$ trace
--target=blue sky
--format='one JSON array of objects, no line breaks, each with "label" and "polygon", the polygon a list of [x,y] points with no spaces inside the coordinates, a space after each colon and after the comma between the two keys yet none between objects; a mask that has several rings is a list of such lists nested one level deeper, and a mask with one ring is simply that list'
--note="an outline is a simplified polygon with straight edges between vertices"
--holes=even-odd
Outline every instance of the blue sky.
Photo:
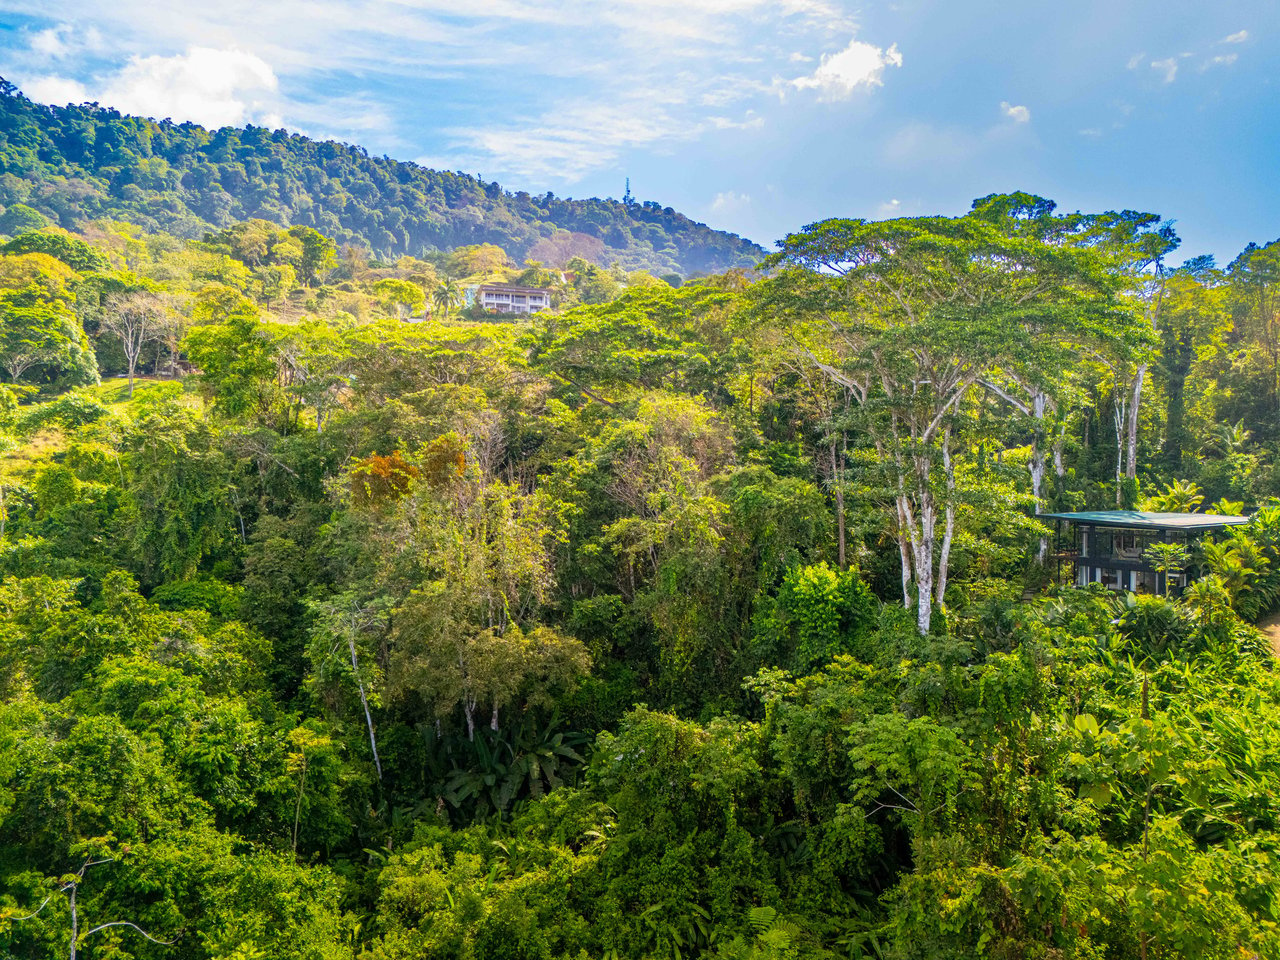
[{"label": "blue sky", "polygon": [[1065,3],[917,0],[855,4],[831,0],[187,0],[0,0],[0,73],[43,102],[94,100],[130,112],[215,125],[255,122],[363,144],[370,152],[483,175],[510,188],[575,196],[621,196],[629,175],[634,193],[768,245],[788,232],[823,217],[961,213],[976,196],[1019,188],[1053,198],[1065,209],[1143,208],[1176,219],[1185,256],[1211,252],[1225,263],[1248,242],[1280,237],[1279,11],[1275,2],[1106,0]]}]

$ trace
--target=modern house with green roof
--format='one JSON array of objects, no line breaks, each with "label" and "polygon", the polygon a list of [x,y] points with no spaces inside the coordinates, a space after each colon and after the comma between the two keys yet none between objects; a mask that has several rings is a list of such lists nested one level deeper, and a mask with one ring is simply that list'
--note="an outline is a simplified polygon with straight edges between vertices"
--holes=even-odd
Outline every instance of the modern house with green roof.
[{"label": "modern house with green roof", "polygon": [[1248,522],[1248,517],[1189,513],[1170,513],[1116,510],[1045,514],[1040,519],[1057,521],[1057,543],[1063,544],[1063,524],[1069,524],[1071,539],[1057,556],[1060,566],[1064,561],[1072,566],[1072,581],[1079,586],[1098,583],[1111,590],[1141,593],[1165,593],[1167,575],[1169,592],[1179,593],[1196,575],[1194,570],[1166,574],[1158,571],[1145,554],[1153,543],[1178,543],[1190,546],[1205,534]]}]

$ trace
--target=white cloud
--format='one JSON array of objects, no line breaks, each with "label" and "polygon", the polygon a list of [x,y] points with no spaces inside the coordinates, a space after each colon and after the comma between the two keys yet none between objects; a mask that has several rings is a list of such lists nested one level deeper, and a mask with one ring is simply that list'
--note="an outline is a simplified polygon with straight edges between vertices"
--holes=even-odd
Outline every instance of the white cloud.
[{"label": "white cloud", "polygon": [[1146,52],[1142,52],[1132,55],[1127,63],[1127,69],[1134,70],[1141,66],[1146,59]]},{"label": "white cloud", "polygon": [[1024,105],[1014,105],[1006,101],[1002,101],[1000,105],[1002,113],[1007,117],[1017,123],[1026,123],[1030,121],[1031,115],[1029,108]]},{"label": "white cloud", "polygon": [[47,102],[95,100],[124,112],[155,118],[195,122],[210,127],[244,124],[268,115],[267,107],[279,85],[273,69],[257,55],[239,50],[193,47],[185,55],[133,57],[119,72],[84,83],[56,76],[38,77],[24,85],[33,98]]},{"label": "white cloud", "polygon": [[34,101],[62,106],[66,104],[86,102],[92,98],[84,86],[73,79],[49,76],[36,79],[23,84],[24,93]]},{"label": "white cloud", "polygon": [[721,215],[741,213],[751,206],[752,199],[748,194],[731,191],[717,193],[710,205],[710,212]]},{"label": "white cloud", "polygon": [[540,115],[522,119],[452,128],[444,132],[452,138],[446,156],[426,156],[416,159],[420,165],[514,174],[527,184],[537,186],[578,181],[592,171],[615,164],[624,150],[642,147],[658,149],[695,138],[710,130],[752,130],[764,127],[764,117],[750,109],[739,119],[718,115],[688,117],[677,110],[679,102],[666,102],[656,91],[637,90],[615,102],[567,101]]},{"label": "white cloud", "polygon": [[1201,66],[1202,71],[1215,66],[1229,66],[1235,63],[1238,59],[1238,55],[1234,53],[1229,54],[1214,56]]},{"label": "white cloud", "polygon": [[1152,69],[1156,71],[1162,75],[1162,82],[1166,84],[1172,84],[1177,76],[1179,64],[1177,58],[1170,57],[1159,60],[1152,61],[1150,65]]},{"label": "white cloud", "polygon": [[895,198],[882,203],[876,208],[876,215],[883,219],[893,218],[899,215],[901,208],[901,201]]},{"label": "white cloud", "polygon": [[448,158],[420,158],[419,163],[456,169],[498,169],[539,185],[578,180],[591,171],[614,164],[624,149],[692,138],[704,129],[700,123],[678,119],[660,102],[640,96],[616,102],[567,102],[544,113],[527,119],[448,129],[444,132],[452,138]]},{"label": "white cloud", "polygon": [[[770,46],[786,43],[779,60],[798,43],[854,29],[841,4],[812,0],[615,0],[586,4],[579,0],[384,0],[221,0],[215,2],[170,4],[159,17],[154,0],[52,0],[46,4],[67,22],[92,22],[105,29],[117,51],[181,50],[191,45],[241,48],[261,56],[281,74],[355,69],[420,77],[435,71],[488,64],[508,69],[535,64],[544,75],[597,74],[631,56],[698,61],[710,67],[743,54],[759,26],[765,25]],[[31,5],[31,0],[0,0],[0,11]]]},{"label": "white cloud", "polygon": [[67,25],[61,25],[40,31],[32,37],[31,46],[34,51],[48,57],[59,58],[65,55],[70,51],[64,34],[70,29]]},{"label": "white cloud", "polygon": [[1092,138],[1097,138],[1102,136],[1102,129],[1095,127],[1090,128],[1085,128],[1078,131],[1079,135]]},{"label": "white cloud", "polygon": [[760,129],[765,125],[764,117],[750,109],[741,120],[735,120],[729,117],[717,116],[708,117],[708,123],[715,129],[732,129],[741,130]]},{"label": "white cloud", "polygon": [[1220,43],[1242,43],[1249,39],[1249,32],[1245,28],[1235,33],[1228,35]]},{"label": "white cloud", "polygon": [[833,100],[849,98],[859,86],[871,87],[883,85],[883,73],[887,66],[901,67],[903,59],[895,43],[886,49],[853,39],[845,49],[834,54],[824,54],[820,64],[812,74],[791,80],[790,85],[799,90],[816,89],[821,100]]},{"label": "white cloud", "polygon": [[[411,155],[431,151],[431,161],[455,169],[481,170],[504,179],[528,176],[552,187],[614,163],[623,150],[646,145],[657,149],[713,131],[759,127],[765,119],[749,109],[797,72],[818,69],[800,85],[834,97],[877,82],[885,64],[902,62],[898,52],[855,43],[818,64],[795,66],[792,51],[836,49],[856,30],[846,0],[611,0],[607,4],[564,0],[236,0],[171,4],[158,16],[154,0],[50,0],[48,18],[23,36],[28,48],[11,51],[5,74],[36,100],[97,100],[124,111],[210,123],[282,123],[293,129],[363,142],[372,150]],[[93,58],[81,56],[95,28],[104,40]],[[33,0],[0,0],[0,11],[29,6]],[[877,55],[868,65],[849,61],[860,53]],[[478,110],[501,97],[502,110]]]},{"label": "white cloud", "polygon": [[348,96],[324,98],[318,101],[294,102],[287,104],[288,113],[266,113],[257,117],[254,122],[269,128],[287,127],[315,139],[335,139],[358,143],[370,133],[384,134],[393,129],[394,122],[383,105],[365,95],[354,94]]},{"label": "white cloud", "polygon": [[79,30],[70,24],[62,23],[39,31],[31,36],[30,45],[32,51],[46,59],[63,59],[83,51],[99,51],[103,45],[101,33],[96,27],[92,26]]}]

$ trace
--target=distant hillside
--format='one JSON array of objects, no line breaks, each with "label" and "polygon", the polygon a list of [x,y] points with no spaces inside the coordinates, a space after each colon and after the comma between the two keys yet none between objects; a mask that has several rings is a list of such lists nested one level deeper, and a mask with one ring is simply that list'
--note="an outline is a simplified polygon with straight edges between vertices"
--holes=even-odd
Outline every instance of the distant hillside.
[{"label": "distant hillside", "polygon": [[369,155],[362,148],[253,126],[210,131],[196,124],[135,118],[96,105],[52,107],[34,103],[0,78],[0,204],[27,203],[69,229],[82,220],[103,217],[127,220],[148,228],[191,238],[248,218],[312,226],[341,243],[364,245],[383,258],[479,243],[497,243],[518,261],[531,257],[553,264],[574,256],[662,273],[714,272],[756,262],[766,251],[746,239],[710,228],[656,203],[627,203],[600,199],[574,200],[504,190],[498,183]]}]

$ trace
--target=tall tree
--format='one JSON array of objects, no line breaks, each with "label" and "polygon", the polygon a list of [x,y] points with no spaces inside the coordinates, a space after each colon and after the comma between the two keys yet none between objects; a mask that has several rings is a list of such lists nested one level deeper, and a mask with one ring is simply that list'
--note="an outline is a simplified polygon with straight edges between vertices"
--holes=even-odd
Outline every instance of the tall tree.
[{"label": "tall tree", "polygon": [[[1129,300],[1142,318],[1145,329],[1153,334],[1159,330],[1168,277],[1165,258],[1181,243],[1172,225],[1156,214],[1126,210],[1089,216],[1083,228],[1084,241],[1109,255],[1117,272],[1127,279]],[[1140,416],[1147,376],[1154,356],[1149,349],[1140,348],[1127,355],[1115,355],[1113,367],[1116,377],[1113,399],[1118,436],[1118,450],[1123,462],[1123,477],[1132,483],[1136,478]],[[1121,499],[1120,464],[1117,468],[1117,504]]]},{"label": "tall tree", "polygon": [[[1044,291],[1049,310],[1027,312],[1023,325],[1033,349],[1008,353],[982,384],[1030,421],[1032,436],[1028,468],[1037,514],[1045,503],[1045,482],[1051,461],[1059,483],[1065,471],[1063,454],[1069,399],[1074,393],[1072,372],[1082,351],[1115,350],[1135,336],[1131,312],[1108,309],[1108,299],[1122,287],[1105,257],[1074,257],[1075,278],[1065,277],[1057,291]],[[988,221],[1005,233],[1059,249],[1092,244],[1094,218],[1077,213],[1058,214],[1054,202],[1028,193],[987,196],[974,202],[972,215]],[[1041,537],[1038,555],[1042,563],[1047,556],[1048,540]]]},{"label": "tall tree", "polygon": [[119,340],[126,359],[129,389],[129,398],[133,397],[135,376],[139,360],[146,346],[162,337],[168,327],[172,325],[171,317],[172,309],[165,296],[150,292],[136,292],[112,296],[100,321],[102,327],[114,334]]},{"label": "tall tree", "polygon": [[409,281],[393,278],[383,278],[374,284],[373,291],[385,308],[399,319],[410,317],[424,308],[426,300],[425,295],[421,287]]},{"label": "tall tree", "polygon": [[0,300],[0,364],[7,374],[10,383],[18,383],[31,368],[37,365],[55,361],[72,343],[67,333],[67,317],[65,312],[50,304],[25,302],[18,296],[3,296]]},{"label": "tall tree", "polygon": [[333,240],[311,227],[298,225],[289,229],[290,235],[297,239],[301,245],[301,255],[298,265],[298,272],[304,285],[310,287],[323,280],[337,264],[337,247]]},{"label": "tall tree", "polygon": [[308,652],[312,663],[316,685],[322,688],[330,684],[348,669],[357,689],[368,734],[372,758],[378,780],[383,780],[383,772],[378,750],[371,705],[378,706],[378,686],[382,672],[366,650],[362,666],[359,647],[365,644],[366,638],[381,635],[387,625],[389,601],[383,598],[364,603],[353,592],[346,592],[325,602],[312,604],[312,611],[316,617]]},{"label": "tall tree", "polygon": [[929,632],[933,606],[944,602],[954,527],[957,459],[962,457],[963,403],[976,384],[1004,363],[1042,349],[1040,332],[1062,326],[1064,302],[1092,313],[1112,310],[1110,291],[1100,275],[1097,254],[1079,245],[1054,245],[1035,234],[1007,230],[976,214],[954,219],[924,218],[887,221],[828,220],[787,238],[766,265],[790,270],[775,281],[793,306],[782,311],[800,354],[854,396],[859,425],[867,434],[884,471],[900,555],[904,606],[915,609],[918,631]]}]

